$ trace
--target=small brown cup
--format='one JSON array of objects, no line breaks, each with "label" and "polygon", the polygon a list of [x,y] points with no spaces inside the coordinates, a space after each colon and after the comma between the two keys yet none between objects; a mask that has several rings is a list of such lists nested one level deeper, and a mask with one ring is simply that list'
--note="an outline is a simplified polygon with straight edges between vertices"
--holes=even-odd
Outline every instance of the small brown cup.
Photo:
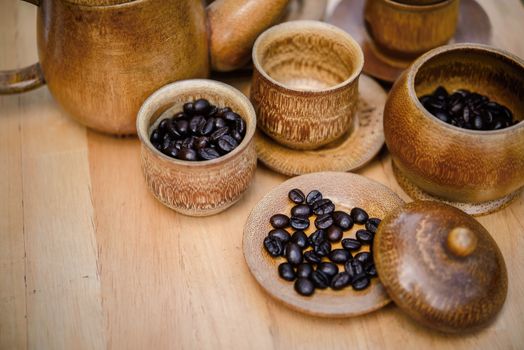
[{"label": "small brown cup", "polygon": [[[256,115],[251,103],[242,93],[230,86],[219,82],[204,79],[181,81],[167,85],[153,93],[143,104],[137,115],[137,130],[141,145],[141,158],[142,168],[148,187],[156,198],[165,205],[182,214],[193,216],[209,216],[223,211],[238,201],[251,182],[255,172],[257,159],[253,141],[256,125]],[[203,97],[219,107],[229,106],[243,118],[247,125],[245,137],[237,148],[222,157],[206,161],[183,161],[166,156],[157,150],[150,141],[150,134],[162,119],[173,116],[177,112],[181,111],[184,103]]]},{"label": "small brown cup", "polygon": [[364,16],[366,28],[376,47],[387,56],[404,59],[412,59],[429,50],[445,44],[454,36],[458,20],[459,10],[459,0],[448,0],[436,2],[432,1],[420,1],[367,0],[365,5]]},{"label": "small brown cup", "polygon": [[276,141],[288,147],[299,149],[316,149],[337,139],[350,129],[352,117],[356,111],[358,99],[358,80],[364,61],[362,50],[353,38],[337,27],[317,21],[295,21],[274,26],[259,36],[254,45],[253,52],[254,71],[251,90],[251,99],[257,113],[258,125],[261,130]]}]

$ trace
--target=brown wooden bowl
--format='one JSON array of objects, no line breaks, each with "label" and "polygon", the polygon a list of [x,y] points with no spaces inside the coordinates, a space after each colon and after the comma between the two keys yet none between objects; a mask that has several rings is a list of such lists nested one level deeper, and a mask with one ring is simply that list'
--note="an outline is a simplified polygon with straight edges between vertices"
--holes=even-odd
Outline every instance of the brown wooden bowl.
[{"label": "brown wooden bowl", "polygon": [[[250,184],[255,172],[257,159],[253,139],[256,127],[256,115],[250,102],[241,92],[230,86],[216,81],[202,79],[181,81],[167,85],[153,93],[143,104],[137,116],[137,130],[141,145],[141,154],[142,168],[148,187],[156,198],[165,205],[185,215],[198,216],[209,216],[220,212],[237,202]],[[150,141],[150,134],[155,126],[163,119],[181,111],[184,103],[199,98],[205,98],[219,107],[229,107],[243,117],[247,126],[246,135],[238,147],[231,152],[219,158],[207,161],[183,161],[166,156],[157,150]]]},{"label": "brown wooden bowl", "polygon": [[253,47],[253,60],[254,68],[251,92],[251,99],[257,113],[259,129],[279,143],[294,149],[316,149],[341,137],[351,127],[351,120],[356,111],[358,100],[358,81],[364,62],[362,50],[352,37],[337,27],[317,21],[292,21],[272,27],[259,36]]},{"label": "brown wooden bowl", "polygon": [[[386,103],[384,113],[384,123],[385,141],[396,167],[408,180],[432,195],[455,202],[480,203],[508,196],[524,185],[524,91],[524,61],[514,55],[488,46],[472,44],[457,44],[434,49],[416,60],[412,66],[402,74],[393,87]],[[464,88],[487,96],[492,100],[508,107],[520,122],[508,128],[492,131],[477,131],[459,128],[441,121],[428,112],[419,101],[418,97],[430,93],[441,84],[449,91]]]}]

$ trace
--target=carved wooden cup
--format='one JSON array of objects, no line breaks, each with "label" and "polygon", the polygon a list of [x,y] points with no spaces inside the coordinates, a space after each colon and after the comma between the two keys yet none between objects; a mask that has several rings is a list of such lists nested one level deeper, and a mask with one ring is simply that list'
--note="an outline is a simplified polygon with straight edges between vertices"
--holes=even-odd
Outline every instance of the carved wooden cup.
[{"label": "carved wooden cup", "polygon": [[[186,80],[167,85],[152,94],[144,103],[138,112],[137,121],[137,130],[141,145],[141,156],[142,168],[148,187],[156,198],[165,205],[182,214],[193,216],[209,216],[223,211],[239,200],[250,184],[255,172],[257,159],[253,139],[256,127],[256,115],[250,102],[243,94],[229,85],[209,80]],[[176,112],[181,111],[184,103],[203,97],[219,107],[229,106],[243,118],[247,125],[245,137],[237,148],[222,157],[206,161],[183,161],[166,156],[157,150],[150,141],[150,134],[162,119],[173,116]]]},{"label": "carved wooden cup", "polygon": [[[524,61],[514,55],[488,46],[469,44],[457,44],[434,49],[416,60],[410,68],[405,71],[392,88],[384,109],[384,130],[386,144],[399,171],[410,181],[428,193],[441,198],[456,202],[481,203],[509,196],[524,185],[524,89]],[[482,94],[494,101],[508,107],[520,122],[508,128],[492,131],[479,131],[459,128],[444,122],[435,117],[423,107],[418,98],[433,91],[440,84],[450,91],[465,89]]]},{"label": "carved wooden cup", "polygon": [[257,112],[258,125],[261,130],[276,141],[286,146],[297,149],[314,149],[329,143],[341,137],[350,127],[352,118],[356,111],[358,99],[358,79],[362,69],[364,60],[362,50],[353,38],[343,31],[334,26],[316,21],[294,21],[274,26],[259,36],[255,43],[253,50],[254,71],[251,92],[251,99]]}]

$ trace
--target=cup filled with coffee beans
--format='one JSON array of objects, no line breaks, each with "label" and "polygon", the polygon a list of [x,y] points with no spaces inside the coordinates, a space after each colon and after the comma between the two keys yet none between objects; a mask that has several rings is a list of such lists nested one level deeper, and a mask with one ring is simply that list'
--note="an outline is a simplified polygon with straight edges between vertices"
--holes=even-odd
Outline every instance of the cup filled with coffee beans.
[{"label": "cup filled with coffee beans", "polygon": [[251,182],[256,168],[256,154],[252,140],[256,126],[256,118],[254,110],[250,102],[242,93],[230,86],[216,81],[202,79],[182,81],[167,85],[154,93],[144,102],[138,114],[137,121],[138,134],[142,144],[141,153],[143,172],[149,188],[157,199],[169,207],[186,215],[199,216],[211,215],[224,210],[236,202],[246,190]]},{"label": "cup filled with coffee beans", "polygon": [[254,45],[252,56],[254,68],[251,90],[251,99],[256,111],[260,130],[280,144],[295,149],[316,149],[338,139],[350,129],[352,119],[355,115],[358,101],[358,82],[364,61],[363,53],[359,45],[349,34],[334,26],[316,21],[294,21],[272,27],[258,37]]},{"label": "cup filled with coffee beans", "polygon": [[420,57],[408,68],[394,85],[386,103],[384,113],[384,124],[385,140],[398,173],[423,191],[435,197],[456,203],[463,203],[475,206],[477,214],[491,211],[504,205],[524,186],[524,78],[524,60],[509,53],[488,46],[473,44],[457,44],[437,48]]}]

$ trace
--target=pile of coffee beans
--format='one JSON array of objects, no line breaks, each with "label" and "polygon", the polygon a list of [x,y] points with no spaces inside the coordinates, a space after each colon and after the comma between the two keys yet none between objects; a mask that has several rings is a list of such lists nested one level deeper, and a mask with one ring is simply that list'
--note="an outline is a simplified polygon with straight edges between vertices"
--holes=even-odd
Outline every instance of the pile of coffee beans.
[{"label": "pile of coffee beans", "polygon": [[183,111],[177,113],[171,118],[163,119],[151,133],[150,140],[154,147],[166,155],[178,159],[189,161],[199,161],[215,159],[232,151],[242,142],[246,132],[246,124],[242,117],[228,107],[220,108],[211,104],[205,99],[198,99],[193,102],[188,102],[183,105]]},{"label": "pile of coffee beans", "polygon": [[[370,279],[377,276],[372,253],[360,249],[366,245],[372,245],[374,235],[381,220],[377,218],[369,218],[368,214],[364,209],[356,207],[352,209],[350,213],[336,210],[335,205],[330,199],[323,198],[322,193],[317,190],[310,191],[307,196],[299,189],[293,189],[287,194],[293,204],[290,217],[284,214],[275,214],[270,219],[270,223],[273,228],[265,238],[263,243],[266,250],[272,257],[283,257],[287,260],[278,266],[278,272],[281,278],[288,281],[295,281],[294,288],[300,294],[306,296],[312,295],[316,289],[325,289],[329,287],[335,290],[340,290],[351,285],[354,290],[361,290],[367,288],[370,283]],[[345,232],[353,228],[356,223],[365,227],[356,231],[355,238],[343,238]],[[308,236],[304,231],[308,229],[312,223],[317,229]],[[333,248],[332,244],[341,243],[341,248]]]},{"label": "pile of coffee beans", "polygon": [[462,128],[476,130],[496,130],[506,128],[519,122],[514,120],[511,112],[508,108],[490,100],[488,97],[462,89],[454,91],[451,95],[444,87],[440,86],[431,94],[423,96],[419,98],[424,107],[437,118],[449,124]]}]

